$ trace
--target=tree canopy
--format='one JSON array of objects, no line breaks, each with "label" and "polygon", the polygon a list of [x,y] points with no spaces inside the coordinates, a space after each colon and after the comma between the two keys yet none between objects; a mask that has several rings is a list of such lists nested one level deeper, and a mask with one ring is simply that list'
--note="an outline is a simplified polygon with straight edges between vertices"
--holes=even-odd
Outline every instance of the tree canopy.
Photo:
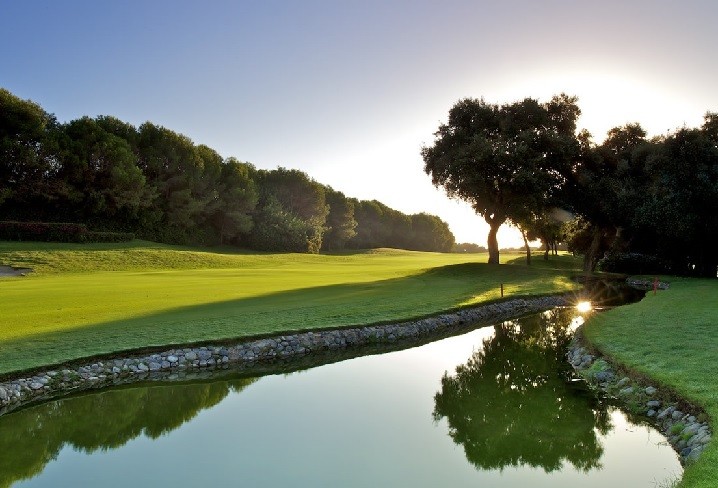
[{"label": "tree canopy", "polygon": [[549,206],[565,180],[565,176],[578,153],[579,145],[575,135],[576,121],[580,113],[575,98],[562,94],[543,104],[531,98],[505,105],[490,104],[481,99],[468,98],[459,101],[450,109],[448,122],[439,126],[433,146],[423,147],[421,152],[425,165],[425,172],[431,176],[434,185],[443,187],[450,197],[457,197],[469,202],[477,213],[483,217],[489,225],[488,246],[490,263],[499,263],[499,251],[496,237],[499,227],[507,221],[518,224],[529,219],[531,214]]},{"label": "tree canopy", "polygon": [[446,223],[434,216],[404,214],[381,203],[355,200],[316,181],[302,171],[283,168],[260,170],[233,157],[224,158],[215,150],[167,128],[148,122],[136,127],[111,116],[84,117],[61,124],[37,104],[17,98],[7,90],[0,89],[0,220],[81,223],[100,231],[130,232],[141,238],[170,243],[217,244],[232,245],[270,251],[312,252],[371,247],[393,247],[434,251],[450,251],[454,239]]}]

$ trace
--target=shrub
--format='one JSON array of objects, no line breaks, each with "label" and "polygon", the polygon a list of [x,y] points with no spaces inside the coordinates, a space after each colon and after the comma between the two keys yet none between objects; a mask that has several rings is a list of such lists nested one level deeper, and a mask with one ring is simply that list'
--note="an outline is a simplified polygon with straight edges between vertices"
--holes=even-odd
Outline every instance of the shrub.
[{"label": "shrub", "polygon": [[598,268],[602,271],[632,274],[652,274],[661,273],[665,271],[667,267],[660,259],[655,256],[631,252],[633,253],[610,253],[603,257],[598,263]]},{"label": "shrub", "polygon": [[86,233],[84,242],[93,243],[109,243],[128,242],[134,240],[135,236],[133,233],[111,232],[98,232],[92,231]]},{"label": "shrub", "polygon": [[126,242],[134,239],[134,235],[130,233],[106,232],[92,232],[88,230],[86,225],[74,223],[19,222],[13,221],[0,221],[0,240],[23,241],[60,242],[81,243],[90,242],[94,243],[105,242]]},{"label": "shrub", "polygon": [[88,232],[87,228],[84,224],[66,223],[22,222],[5,221],[0,223],[0,239],[18,241],[68,242],[84,242],[84,237]]}]

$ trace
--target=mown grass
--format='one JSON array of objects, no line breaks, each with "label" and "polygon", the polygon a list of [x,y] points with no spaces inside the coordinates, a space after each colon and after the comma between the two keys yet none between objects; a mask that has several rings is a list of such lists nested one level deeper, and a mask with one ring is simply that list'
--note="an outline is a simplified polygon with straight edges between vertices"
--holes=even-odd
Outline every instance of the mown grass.
[{"label": "mown grass", "polygon": [[502,258],[511,265],[487,266],[486,255],[463,255],[384,250],[324,255],[241,253],[176,247],[138,241],[125,244],[90,244],[0,243],[0,263],[31,267],[36,271],[23,278],[0,278],[0,374],[64,362],[75,359],[133,349],[255,336],[289,331],[385,322],[418,317],[499,298],[501,282],[507,295],[532,295],[565,291],[576,287],[569,277],[576,264],[571,256],[560,256],[548,262],[538,259],[532,267],[526,267],[521,256],[508,254]]},{"label": "mown grass", "polygon": [[[654,295],[650,291],[643,301],[593,316],[585,326],[586,337],[603,352],[629,367],[670,387],[683,397],[703,407],[713,420],[713,429],[715,433],[718,411],[718,280],[668,278],[671,287]],[[714,439],[697,463],[686,468],[680,487],[713,488],[718,485],[718,445]]]}]

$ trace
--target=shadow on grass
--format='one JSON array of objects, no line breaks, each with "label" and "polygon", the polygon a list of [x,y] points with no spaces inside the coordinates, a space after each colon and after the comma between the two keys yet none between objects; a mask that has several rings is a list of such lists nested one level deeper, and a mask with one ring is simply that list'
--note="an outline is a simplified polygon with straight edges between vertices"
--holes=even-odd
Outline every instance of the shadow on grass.
[{"label": "shadow on grass", "polygon": [[94,324],[71,330],[35,335],[0,343],[0,375],[52,365],[87,357],[105,355],[131,350],[153,349],[175,345],[224,341],[314,329],[333,328],[399,321],[426,316],[457,308],[479,295],[486,301],[500,298],[500,283],[512,290],[512,295],[534,295],[561,292],[572,286],[564,273],[517,266],[491,266],[475,262],[434,268],[416,275],[372,282],[333,285],[307,288],[214,303],[175,308],[139,317]]}]

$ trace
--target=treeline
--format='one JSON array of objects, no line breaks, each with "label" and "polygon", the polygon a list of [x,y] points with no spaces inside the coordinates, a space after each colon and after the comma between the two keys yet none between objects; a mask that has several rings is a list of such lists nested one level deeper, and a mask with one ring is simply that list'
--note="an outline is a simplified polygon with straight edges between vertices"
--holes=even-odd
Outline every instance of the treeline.
[{"label": "treeline", "polygon": [[562,197],[578,218],[564,228],[570,249],[584,254],[586,270],[593,269],[597,266],[605,270],[635,273],[650,273],[663,272],[716,277],[718,259],[718,113],[707,113],[701,128],[683,127],[667,135],[648,139],[640,124],[630,124],[612,129],[601,145],[592,144],[588,133],[579,134],[579,154]]},{"label": "treeline", "polygon": [[455,240],[446,223],[437,217],[425,213],[406,215],[379,202],[357,200],[315,181],[302,171],[288,169],[262,170],[232,157],[225,159],[207,145],[196,145],[187,137],[148,122],[136,127],[111,116],[85,117],[62,124],[35,103],[17,98],[6,90],[0,88],[0,221],[68,222],[84,224],[96,231],[131,232],[141,238],[167,243],[228,244],[260,250],[305,252],[382,247],[445,252],[451,250]]},{"label": "treeline", "polygon": [[639,124],[630,124],[610,130],[605,141],[596,145],[587,131],[576,132],[580,111],[576,98],[561,93],[544,104],[530,98],[502,105],[488,103],[483,99],[462,99],[450,109],[447,123],[440,125],[433,144],[421,148],[426,170],[435,185],[443,187],[449,195],[464,199],[485,219],[490,228],[487,241],[490,263],[499,263],[497,232],[504,223],[514,224],[521,230],[530,263],[529,241],[537,237],[543,241],[546,258],[562,242],[585,257],[584,269],[591,272],[598,266],[605,270],[644,273],[663,272],[717,277],[718,258],[718,113],[707,113],[700,128],[683,127],[667,135],[649,139]]}]

